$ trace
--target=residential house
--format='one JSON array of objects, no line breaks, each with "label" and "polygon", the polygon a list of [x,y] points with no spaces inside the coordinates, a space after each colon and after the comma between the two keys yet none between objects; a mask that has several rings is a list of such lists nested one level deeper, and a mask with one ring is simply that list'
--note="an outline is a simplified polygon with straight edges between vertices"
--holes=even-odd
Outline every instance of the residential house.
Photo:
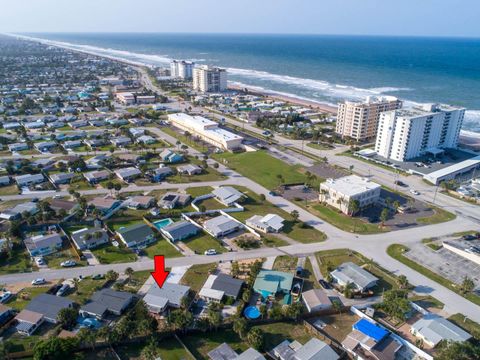
[{"label": "residential house", "polygon": [[259,294],[264,298],[273,297],[277,294],[289,294],[292,288],[293,280],[293,274],[278,271],[270,270],[266,270],[262,269],[257,276],[253,288],[255,292]]},{"label": "residential house", "polygon": [[38,212],[38,208],[36,203],[32,202],[28,202],[26,203],[18,204],[11,208],[4,211],[0,213],[0,218],[8,220],[14,220],[18,218],[24,213],[28,213],[32,215]]},{"label": "residential house", "polygon": [[138,169],[134,167],[129,167],[127,168],[119,169],[115,171],[116,176],[120,179],[126,182],[130,182],[139,177],[142,175],[142,172]]},{"label": "residential house", "polygon": [[182,165],[177,167],[177,172],[181,174],[185,174],[191,176],[201,174],[203,170],[202,168],[196,165],[192,164],[185,164],[187,165]]},{"label": "residential house", "polygon": [[145,129],[135,128],[130,128],[129,130],[130,134],[134,136],[136,138],[141,136],[145,134]]},{"label": "residential house", "polygon": [[144,223],[140,223],[138,224],[132,225],[124,228],[118,229],[116,233],[123,243],[129,248],[139,248],[144,247],[151,243],[155,242],[155,236],[152,230],[149,226]]},{"label": "residential house", "polygon": [[176,207],[177,206],[183,206],[187,205],[191,197],[189,194],[176,193],[172,192],[168,192],[160,199],[159,203],[158,203],[161,208],[166,209],[172,209]]},{"label": "residential house", "polygon": [[91,184],[97,184],[102,181],[107,180],[108,180],[110,176],[110,172],[106,170],[101,170],[99,171],[94,171],[88,172],[83,174],[86,180]]},{"label": "residential house", "polygon": [[22,151],[24,150],[28,150],[29,148],[28,144],[26,143],[14,143],[8,145],[9,151],[14,152]]},{"label": "residential house", "polygon": [[366,319],[361,319],[353,325],[352,330],[342,342],[342,346],[357,359],[366,359],[385,360],[396,359],[399,352],[403,346],[403,344],[393,337],[391,333],[377,324]]},{"label": "residential house", "polygon": [[61,211],[59,210],[64,210],[68,213],[66,214],[71,214],[81,207],[78,203],[79,202],[65,200],[61,199],[53,199],[51,200],[50,201],[50,205],[51,209],[58,213]]},{"label": "residential house", "polygon": [[176,153],[169,149],[164,149],[160,154],[159,156],[162,161],[168,163],[176,163],[181,162],[184,160],[183,155]]},{"label": "residential house", "polygon": [[166,226],[160,229],[160,231],[168,240],[172,242],[181,241],[196,235],[200,230],[199,228],[192,223],[188,221],[179,221]]},{"label": "residential house", "polygon": [[69,126],[73,129],[78,129],[80,128],[89,126],[89,122],[86,120],[75,120],[77,121],[69,122]]},{"label": "residential house", "polygon": [[92,149],[95,149],[103,146],[107,144],[105,140],[103,139],[89,139],[84,141],[84,143]]},{"label": "residential house", "polygon": [[335,270],[330,273],[335,283],[341,286],[345,286],[350,283],[354,285],[356,290],[361,291],[365,291],[375,286],[378,282],[378,278],[377,278],[359,266],[351,262],[346,262],[341,265]]},{"label": "residential house", "polygon": [[29,186],[35,184],[43,183],[45,180],[43,174],[26,174],[24,175],[15,176],[15,178],[14,178],[16,182],[19,187],[24,187]]},{"label": "residential house", "polygon": [[223,343],[216,348],[212,350],[207,354],[210,360],[267,360],[264,356],[256,350],[252,348],[249,348],[241,354],[237,354],[228,344]]},{"label": "residential house", "polygon": [[45,152],[49,151],[54,148],[58,146],[58,145],[56,142],[52,141],[48,141],[46,142],[39,142],[34,144],[34,146],[37,150],[41,152]]},{"label": "residential house", "polygon": [[274,348],[271,352],[274,356],[275,359],[282,360],[337,360],[341,357],[327,344],[317,338],[313,338],[303,345],[297,341],[290,342],[289,340],[285,340]]},{"label": "residential house", "polygon": [[427,314],[421,319],[411,325],[410,332],[415,336],[423,340],[424,343],[431,347],[434,347],[442,341],[464,342],[472,338],[470,334],[446,319],[436,314]]},{"label": "residential house", "polygon": [[147,209],[151,207],[156,204],[156,200],[154,197],[150,196],[132,196],[128,201],[128,207],[136,209]]},{"label": "residential house", "polygon": [[98,197],[94,198],[88,202],[88,207],[93,207],[99,210],[104,214],[106,214],[112,211],[116,208],[121,205],[121,201],[118,200],[107,196],[108,197]]},{"label": "residential house", "polygon": [[147,144],[146,145],[155,143],[157,140],[153,137],[149,135],[142,135],[135,140],[139,143]]},{"label": "residential house", "polygon": [[224,297],[229,297],[237,300],[241,291],[243,285],[243,281],[232,277],[228,275],[221,273],[217,275],[209,275],[205,283],[199,293],[199,296],[203,299],[208,302],[216,302],[220,303]]},{"label": "residential house", "polygon": [[219,238],[239,230],[244,226],[235,220],[225,215],[221,215],[211,219],[204,222],[203,225],[205,231],[214,237]]},{"label": "residential house", "polygon": [[75,174],[73,173],[54,173],[56,174],[49,175],[50,181],[55,185],[68,184],[75,176]]},{"label": "residential house", "polygon": [[26,309],[35,312],[42,314],[44,317],[45,321],[56,324],[58,320],[58,314],[61,310],[65,308],[69,308],[73,307],[74,302],[67,298],[44,293],[39,295],[34,298],[26,305]]},{"label": "residential house", "polygon": [[63,242],[61,235],[57,233],[51,233],[53,234],[40,235],[36,235],[28,238],[23,241],[28,251],[31,256],[47,255],[56,252],[62,248]]},{"label": "residential house", "polygon": [[169,167],[165,166],[165,167],[156,168],[150,172],[151,181],[155,182],[159,182],[163,180],[167,177],[173,174],[173,170]]},{"label": "residential house", "polygon": [[75,231],[71,233],[71,237],[77,248],[80,250],[90,249],[95,248],[101,245],[109,242],[109,238],[108,234],[104,229],[96,227],[91,228],[85,228]]},{"label": "residential house", "polygon": [[255,215],[250,218],[246,220],[246,224],[251,227],[255,229],[264,233],[268,233],[273,232],[277,233],[281,231],[283,227],[283,223],[285,220],[278,215],[274,214],[268,214],[264,216]]},{"label": "residential house", "polygon": [[132,293],[123,291],[116,291],[110,288],[104,288],[94,293],[91,298],[91,301],[82,307],[81,307],[79,312],[81,316],[88,317],[93,316],[91,317],[103,318],[107,312],[118,316],[122,315],[125,311],[134,301],[135,297]]},{"label": "residential house", "polygon": [[213,190],[212,193],[215,197],[215,199],[225,206],[231,206],[244,197],[244,194],[239,191],[236,189],[230,186],[222,186],[224,187],[220,187]]},{"label": "residential house", "polygon": [[187,286],[171,283],[166,281],[161,288],[155,283],[151,286],[143,299],[147,306],[150,312],[154,313],[159,314],[163,313],[168,308],[172,308],[176,309],[181,307],[183,299],[187,297],[191,288]]},{"label": "residential house", "polygon": [[324,290],[320,289],[312,289],[307,291],[302,292],[302,299],[308,312],[315,312],[323,310],[330,309],[332,305],[331,301]]},{"label": "residential house", "polygon": [[17,323],[16,328],[17,332],[23,335],[30,336],[41,326],[45,319],[43,314],[25,309],[20,312],[20,313],[16,315],[15,319]]},{"label": "residential house", "polygon": [[113,145],[117,147],[124,147],[131,144],[132,142],[130,138],[128,137],[122,136],[117,137],[113,138],[110,140]]},{"label": "residential house", "polygon": [[83,146],[83,144],[82,140],[68,140],[70,141],[66,141],[63,143],[63,147],[66,149],[72,149],[77,148]]}]

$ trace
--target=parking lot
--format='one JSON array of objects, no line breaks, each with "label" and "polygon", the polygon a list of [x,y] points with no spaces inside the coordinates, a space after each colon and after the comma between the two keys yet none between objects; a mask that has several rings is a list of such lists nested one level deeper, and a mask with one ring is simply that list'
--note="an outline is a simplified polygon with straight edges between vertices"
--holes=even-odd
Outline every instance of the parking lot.
[{"label": "parking lot", "polygon": [[[421,243],[410,246],[411,250],[406,253],[405,256],[447,279],[451,280],[454,283],[458,284],[462,282],[465,276],[471,278],[476,284],[475,290],[480,292],[480,265],[466,259],[444,248],[436,251]],[[476,246],[480,244],[478,240]]]},{"label": "parking lot", "polygon": [[318,177],[325,179],[331,178],[335,179],[349,175],[348,172],[343,169],[338,168],[333,166],[326,163],[320,163],[307,168],[307,170]]}]

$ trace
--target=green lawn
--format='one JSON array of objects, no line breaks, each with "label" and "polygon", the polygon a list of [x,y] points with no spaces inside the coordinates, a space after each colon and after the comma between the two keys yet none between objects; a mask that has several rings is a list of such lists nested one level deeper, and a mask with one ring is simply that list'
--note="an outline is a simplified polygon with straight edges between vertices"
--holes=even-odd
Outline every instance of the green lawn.
[{"label": "green lawn", "polygon": [[[310,212],[331,224],[345,231],[352,232],[360,234],[372,234],[386,232],[390,230],[386,227],[381,228],[377,224],[373,224],[367,223],[355,217],[351,217],[339,212],[337,210],[325,205],[317,204],[315,205],[309,205],[305,208]],[[304,207],[303,202],[295,202],[300,206]]]},{"label": "green lawn", "polygon": [[416,220],[419,224],[423,224],[427,225],[440,223],[450,221],[455,219],[456,215],[447,211],[444,210],[437,207],[432,208],[434,209],[435,214],[429,217],[417,218]]},{"label": "green lawn", "polygon": [[184,275],[181,280],[181,283],[185,285],[190,286],[192,290],[197,292],[200,290],[210,274],[210,271],[216,269],[217,263],[210,263],[206,264],[195,265],[191,266]]},{"label": "green lawn", "polygon": [[[292,239],[302,243],[309,243],[323,241],[326,239],[325,234],[313,228],[304,225],[299,221],[295,222],[292,216],[285,211],[275,206],[266,200],[262,201],[259,195],[244,187],[235,187],[248,196],[240,204],[246,209],[243,212],[231,213],[232,216],[238,220],[244,222],[253,215],[266,215],[270,213],[276,214],[285,219],[284,226],[282,232]],[[272,239],[272,235],[268,235],[268,239]]]},{"label": "green lawn", "polygon": [[43,257],[44,258],[49,268],[62,268],[60,264],[64,261],[69,260],[74,260],[77,264],[76,266],[87,266],[87,261],[79,259],[74,249],[70,245],[62,250],[52,254]]},{"label": "green lawn", "polygon": [[169,135],[174,137],[192,148],[200,152],[204,152],[208,149],[199,143],[197,143],[190,139],[188,139],[183,135],[169,127],[163,127],[162,126],[161,131]]},{"label": "green lawn", "polygon": [[121,263],[132,262],[137,260],[137,256],[133,252],[127,248],[123,247],[116,247],[110,244],[106,244],[91,250],[94,255],[99,261],[100,263],[105,264]]},{"label": "green lawn", "polygon": [[101,289],[104,285],[106,281],[105,279],[101,279],[95,280],[91,278],[85,278],[78,282],[78,288],[72,293],[68,295],[68,299],[69,298],[76,303],[82,305],[86,303],[91,297],[94,292]]},{"label": "green lawn", "polygon": [[[173,337],[166,339],[161,341],[159,345],[156,348],[156,355],[163,360],[194,360],[185,350],[177,340]],[[135,344],[123,345],[115,347],[116,352],[118,353],[121,359],[141,359],[141,353],[142,349],[146,346],[146,343],[142,344]]]},{"label": "green lawn", "polygon": [[398,244],[393,244],[388,247],[387,251],[388,255],[397,260],[408,266],[418,272],[443,286],[464,297],[468,300],[480,306],[480,296],[471,293],[465,294],[459,292],[456,285],[449,280],[444,278],[436,273],[428,269],[404,256],[402,255],[409,250],[406,246]]},{"label": "green lawn", "polygon": [[143,250],[149,258],[153,259],[155,255],[163,255],[167,258],[179,257],[183,256],[180,252],[176,250],[174,246],[171,245],[168,241],[164,239],[160,239],[160,240],[151,245],[144,249]]},{"label": "green lawn", "polygon": [[17,185],[13,184],[11,185],[5,186],[1,186],[0,189],[0,195],[15,195],[20,193],[19,189],[18,189]]},{"label": "green lawn", "polygon": [[285,255],[284,256],[280,256],[276,257],[273,268],[273,270],[287,272],[292,272],[296,270],[298,258]]},{"label": "green lawn", "polygon": [[7,305],[19,311],[23,310],[31,300],[42,293],[46,293],[50,286],[38,286],[36,287],[28,287],[23,289],[15,296],[10,299],[6,304]]},{"label": "green lawn", "polygon": [[118,218],[114,217],[107,221],[107,225],[112,231],[116,231],[122,228],[124,228],[141,223],[144,223],[143,220],[136,218],[138,217],[122,218]]},{"label": "green lawn", "polygon": [[172,184],[179,183],[203,182],[211,181],[215,181],[224,180],[228,178],[221,174],[216,170],[210,167],[203,169],[201,174],[189,176],[190,175],[178,174],[167,177],[167,181]]},{"label": "green lawn", "polygon": [[449,317],[448,319],[471,334],[475,339],[480,340],[480,324],[477,323],[465,317],[463,314],[458,313]]},{"label": "green lawn", "polygon": [[262,237],[262,241],[265,246],[270,247],[279,247],[289,245],[289,243],[284,240],[279,238],[272,234],[268,234],[270,235],[264,236]]},{"label": "green lawn", "polygon": [[201,233],[193,237],[182,241],[192,250],[195,251],[199,254],[203,254],[206,250],[211,249],[215,249],[218,253],[222,253],[226,251],[219,241],[215,239],[210,235],[206,233]]},{"label": "green lawn", "polygon": [[306,176],[300,172],[301,166],[297,165],[293,166],[289,165],[282,161],[269,155],[267,152],[263,151],[247,152],[237,154],[229,153],[216,154],[212,156],[220,161],[225,163],[228,167],[253,180],[268,189],[274,189],[280,185],[280,180],[276,177],[281,174],[284,183],[301,183],[306,182]]},{"label": "green lawn", "polygon": [[209,186],[202,186],[198,187],[187,188],[187,193],[191,195],[192,197],[193,198],[210,193],[213,191],[213,188]]},{"label": "green lawn", "polygon": [[32,272],[32,266],[29,254],[26,249],[22,246],[23,247],[15,247],[10,258],[8,259],[0,259],[0,275],[23,272]]}]

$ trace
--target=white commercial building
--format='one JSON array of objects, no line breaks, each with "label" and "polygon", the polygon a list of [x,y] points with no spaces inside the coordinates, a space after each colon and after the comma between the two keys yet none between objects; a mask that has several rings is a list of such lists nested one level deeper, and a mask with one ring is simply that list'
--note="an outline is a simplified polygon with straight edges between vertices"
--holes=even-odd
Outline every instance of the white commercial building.
[{"label": "white commercial building", "polygon": [[378,129],[375,149],[377,154],[385,158],[400,161],[404,161],[430,153],[434,155],[442,152],[441,149],[457,147],[460,130],[463,122],[465,109],[433,104],[426,104],[419,107],[411,109],[397,110],[381,113]]},{"label": "white commercial building", "polygon": [[227,73],[225,69],[203,65],[193,68],[193,89],[198,91],[205,92],[224,92],[227,88]]},{"label": "white commercial building", "polygon": [[352,138],[358,141],[364,141],[369,139],[376,138],[378,123],[382,112],[400,109],[403,103],[395,97],[391,96],[383,96],[381,97],[369,96],[364,102],[356,102],[346,101],[338,105],[338,109],[336,127],[336,133],[343,137],[347,137]]},{"label": "white commercial building", "polygon": [[183,113],[169,114],[168,119],[172,125],[183,130],[190,132],[192,135],[200,137],[202,140],[222,149],[229,150],[237,149],[242,147],[242,143],[243,137],[237,135],[224,129],[220,128],[216,122],[200,116],[192,116]]},{"label": "white commercial building", "polygon": [[346,214],[352,214],[351,204],[354,200],[358,201],[359,209],[364,208],[377,202],[380,196],[381,188],[379,184],[373,182],[368,179],[360,177],[356,175],[352,175],[336,179],[328,179],[320,185],[320,201],[325,202]]},{"label": "white commercial building", "polygon": [[170,64],[171,73],[171,77],[175,78],[188,79],[192,79],[194,66],[195,66],[195,63],[187,61],[181,60],[173,60]]}]

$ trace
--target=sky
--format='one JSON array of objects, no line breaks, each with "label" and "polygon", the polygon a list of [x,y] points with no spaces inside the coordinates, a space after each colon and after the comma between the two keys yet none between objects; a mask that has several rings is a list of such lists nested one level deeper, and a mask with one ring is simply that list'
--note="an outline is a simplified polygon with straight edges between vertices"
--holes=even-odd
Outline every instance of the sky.
[{"label": "sky", "polygon": [[480,37],[480,23],[477,18],[480,13],[480,0],[239,0],[82,0],[0,0],[0,32],[161,32],[236,33],[331,34],[415,36],[453,36]]}]

